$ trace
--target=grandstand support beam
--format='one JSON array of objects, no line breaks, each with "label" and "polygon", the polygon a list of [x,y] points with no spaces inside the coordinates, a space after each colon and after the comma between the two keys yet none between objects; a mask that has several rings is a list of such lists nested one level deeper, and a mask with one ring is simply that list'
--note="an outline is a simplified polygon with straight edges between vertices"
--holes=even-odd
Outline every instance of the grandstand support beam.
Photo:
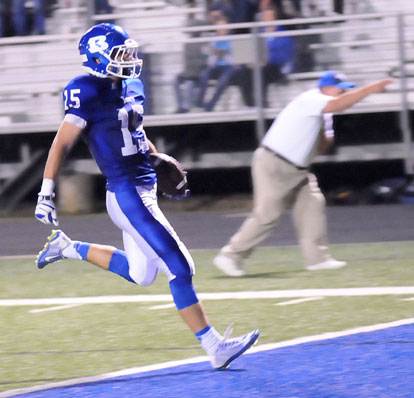
[{"label": "grandstand support beam", "polygon": [[405,50],[404,14],[398,14],[397,17],[398,51],[399,55],[400,77],[401,101],[400,123],[400,127],[402,131],[405,151],[405,163],[404,161],[406,175],[414,176],[414,159],[412,155],[412,137],[410,125],[409,114],[408,89],[407,83],[406,62],[407,62]]},{"label": "grandstand support beam", "polygon": [[43,174],[43,169],[48,153],[47,149],[40,149],[35,152],[16,175],[8,180],[0,190],[0,215],[7,215],[16,208],[21,201],[36,185],[40,185]]},{"label": "grandstand support beam", "polygon": [[265,117],[263,99],[263,89],[261,68],[260,61],[262,58],[262,54],[260,54],[261,49],[259,32],[257,27],[252,27],[252,39],[254,42],[254,49],[253,76],[254,98],[257,111],[256,126],[256,134],[257,144],[259,145],[264,137],[265,131]]},{"label": "grandstand support beam", "polygon": [[94,204],[95,204],[93,194],[93,175],[85,173],[65,173],[59,178],[58,191],[58,210],[66,214],[89,213],[95,211]]}]

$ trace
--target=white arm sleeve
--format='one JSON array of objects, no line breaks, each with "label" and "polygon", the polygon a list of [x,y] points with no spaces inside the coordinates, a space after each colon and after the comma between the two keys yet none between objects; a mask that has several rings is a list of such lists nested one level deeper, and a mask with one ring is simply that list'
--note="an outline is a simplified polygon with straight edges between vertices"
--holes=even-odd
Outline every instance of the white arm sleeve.
[{"label": "white arm sleeve", "polygon": [[66,114],[64,118],[64,121],[68,122],[77,126],[83,129],[86,127],[87,123],[84,119],[78,116],[71,114]]}]

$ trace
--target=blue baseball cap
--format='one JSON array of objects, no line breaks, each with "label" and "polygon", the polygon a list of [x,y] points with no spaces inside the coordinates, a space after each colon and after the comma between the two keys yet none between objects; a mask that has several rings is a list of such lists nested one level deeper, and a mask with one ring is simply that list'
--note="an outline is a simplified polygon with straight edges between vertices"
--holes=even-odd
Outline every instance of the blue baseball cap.
[{"label": "blue baseball cap", "polygon": [[328,86],[335,86],[342,89],[346,89],[350,88],[355,87],[355,83],[347,81],[346,79],[347,79],[345,75],[336,71],[326,71],[320,78],[318,83],[318,87],[320,88]]}]

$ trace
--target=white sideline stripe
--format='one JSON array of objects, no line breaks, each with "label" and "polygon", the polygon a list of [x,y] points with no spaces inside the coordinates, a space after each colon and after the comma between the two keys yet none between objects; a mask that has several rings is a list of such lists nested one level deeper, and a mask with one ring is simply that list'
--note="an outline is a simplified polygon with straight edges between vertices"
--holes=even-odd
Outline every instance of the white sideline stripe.
[{"label": "white sideline stripe", "polygon": [[302,344],[311,342],[331,339],[355,334],[371,332],[394,327],[412,324],[414,324],[414,318],[410,318],[386,323],[375,324],[377,325],[364,326],[337,332],[329,332],[317,335],[298,338],[277,343],[264,344],[256,347],[251,348],[247,353],[248,354],[265,351],[290,346]]},{"label": "white sideline stripe", "polygon": [[[386,295],[409,295],[414,294],[414,286],[402,286],[400,287],[371,287],[349,288],[321,289],[283,290],[257,291],[234,292],[202,293],[198,294],[199,299],[204,301],[208,300],[261,299],[293,298],[322,296],[323,297],[365,296]],[[172,302],[172,297],[170,294],[148,295],[125,295],[58,298],[17,299],[4,299],[0,300],[0,306],[27,306],[50,305],[87,304],[126,303],[149,302]]]},{"label": "white sideline stripe", "polygon": [[414,301],[414,297],[412,297],[408,298],[402,299],[402,301]]},{"label": "white sideline stripe", "polygon": [[297,304],[310,301],[319,300],[324,299],[324,297],[311,297],[307,298],[303,298],[301,299],[292,300],[276,303],[273,305],[279,306],[283,306],[288,305]]},{"label": "white sideline stripe", "polygon": [[[101,381],[107,379],[159,370],[184,365],[204,362],[209,360],[207,356],[200,356],[183,360],[171,361],[152,365],[130,368],[114,372],[93,376],[71,379],[60,382],[51,383],[37,386],[10,390],[0,393],[0,398],[4,398],[27,393],[60,387],[64,387],[84,383],[91,383]],[[375,331],[414,323],[414,318],[410,318],[391,322],[354,328],[336,332],[330,332],[317,335],[298,338],[281,342],[266,344],[251,348],[245,355],[291,346],[317,341],[326,340],[355,334],[362,333],[366,333]]]},{"label": "white sideline stripe", "polygon": [[53,311],[65,309],[75,307],[85,305],[80,303],[78,304],[72,304],[57,306],[47,308],[39,309],[34,309],[29,311],[29,313],[37,313],[49,311]]},{"label": "white sideline stripe", "polygon": [[149,307],[150,310],[152,310],[164,309],[171,308],[175,308],[175,304],[173,303],[168,304],[160,305]]}]

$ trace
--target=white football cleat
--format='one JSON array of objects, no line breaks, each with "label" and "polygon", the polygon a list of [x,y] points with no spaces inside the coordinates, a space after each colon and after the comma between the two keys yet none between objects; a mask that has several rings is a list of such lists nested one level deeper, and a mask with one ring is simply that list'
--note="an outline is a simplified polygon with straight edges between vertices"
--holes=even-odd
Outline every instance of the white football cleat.
[{"label": "white football cleat", "polygon": [[39,253],[36,259],[36,263],[39,269],[43,268],[50,263],[56,262],[61,260],[65,258],[61,252],[73,242],[60,230],[53,230],[47,241],[43,249]]},{"label": "white football cleat", "polygon": [[310,271],[323,270],[337,269],[343,267],[347,265],[347,262],[344,261],[340,261],[332,258],[327,260],[327,261],[312,265],[306,267],[306,269]]},{"label": "white football cleat", "polygon": [[245,271],[242,267],[241,262],[223,254],[219,254],[214,258],[213,262],[214,266],[215,266],[227,275],[230,276],[235,277],[239,277],[245,275]]},{"label": "white football cleat", "polygon": [[229,338],[232,332],[232,328],[228,328],[225,333],[223,338],[218,344],[214,353],[210,358],[211,363],[213,368],[220,369],[227,369],[230,363],[241,355],[252,346],[256,343],[260,335],[259,330],[255,330],[245,335],[233,338]]}]

